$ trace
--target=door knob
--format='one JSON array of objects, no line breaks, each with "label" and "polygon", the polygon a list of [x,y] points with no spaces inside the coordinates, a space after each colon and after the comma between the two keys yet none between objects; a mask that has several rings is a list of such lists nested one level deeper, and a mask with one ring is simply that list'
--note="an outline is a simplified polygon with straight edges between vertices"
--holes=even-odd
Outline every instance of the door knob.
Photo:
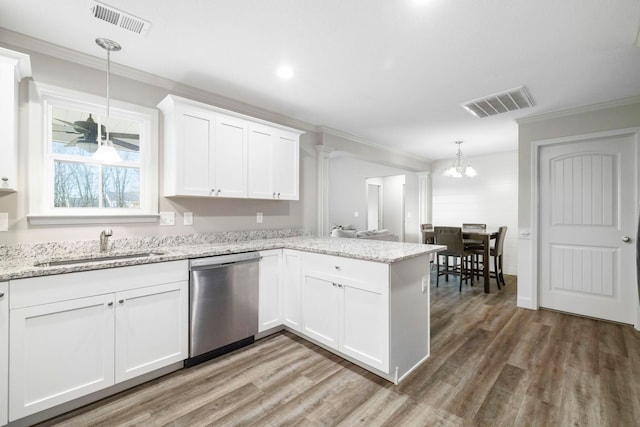
[{"label": "door knob", "polygon": [[623,236],[625,237],[622,237],[622,241],[626,243],[627,243],[631,242],[631,238],[627,236]]}]

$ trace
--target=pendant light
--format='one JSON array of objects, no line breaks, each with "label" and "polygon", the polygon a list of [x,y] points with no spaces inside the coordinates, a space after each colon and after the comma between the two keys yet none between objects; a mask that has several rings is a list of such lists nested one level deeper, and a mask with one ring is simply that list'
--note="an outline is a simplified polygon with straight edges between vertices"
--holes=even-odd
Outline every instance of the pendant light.
[{"label": "pendant light", "polygon": [[455,142],[458,146],[458,151],[457,149],[456,159],[452,161],[449,167],[443,172],[443,176],[459,178],[464,176],[467,177],[472,177],[477,176],[477,173],[473,167],[462,159],[462,154],[460,146],[464,141],[457,141]]},{"label": "pendant light", "polygon": [[110,111],[110,53],[113,51],[120,51],[121,47],[117,42],[104,38],[97,38],[94,42],[107,51],[107,74],[106,97],[106,109],[107,113],[106,134],[106,138],[104,142],[102,142],[101,131],[102,127],[99,119],[97,127],[98,131],[98,147],[97,151],[93,154],[92,159],[108,163],[118,162],[122,161],[114,147],[112,142],[109,138],[109,131],[110,125],[109,121]]}]

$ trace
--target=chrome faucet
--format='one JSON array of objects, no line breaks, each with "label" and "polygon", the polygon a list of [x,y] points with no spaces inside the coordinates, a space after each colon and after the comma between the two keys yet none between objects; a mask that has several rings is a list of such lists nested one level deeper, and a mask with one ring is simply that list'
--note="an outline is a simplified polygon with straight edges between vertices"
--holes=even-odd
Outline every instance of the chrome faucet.
[{"label": "chrome faucet", "polygon": [[113,234],[111,229],[104,229],[100,234],[100,252],[107,252],[108,250],[108,241],[109,237]]}]

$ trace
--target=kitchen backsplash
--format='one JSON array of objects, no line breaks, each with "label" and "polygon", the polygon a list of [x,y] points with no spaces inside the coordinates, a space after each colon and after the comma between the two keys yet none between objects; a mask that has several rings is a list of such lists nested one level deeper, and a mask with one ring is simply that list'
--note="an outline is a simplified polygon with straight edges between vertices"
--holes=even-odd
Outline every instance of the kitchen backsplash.
[{"label": "kitchen backsplash", "polygon": [[[167,236],[154,236],[115,238],[109,239],[109,251],[130,251],[151,250],[164,247],[205,244],[228,243],[252,240],[306,236],[310,236],[311,232],[306,229],[272,229],[268,230],[257,230],[222,232]],[[99,238],[93,240],[71,241],[63,241],[8,245],[0,245],[0,259],[57,257],[64,257],[72,254],[76,255],[93,254],[99,252]]]}]

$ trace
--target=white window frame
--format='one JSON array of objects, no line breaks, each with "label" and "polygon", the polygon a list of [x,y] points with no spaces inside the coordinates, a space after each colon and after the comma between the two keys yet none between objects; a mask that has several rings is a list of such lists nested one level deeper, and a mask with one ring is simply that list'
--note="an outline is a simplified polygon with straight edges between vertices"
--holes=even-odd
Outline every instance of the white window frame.
[{"label": "white window frame", "polygon": [[53,158],[50,152],[51,123],[50,112],[52,105],[79,110],[93,111],[106,117],[106,98],[32,81],[29,85],[29,151],[28,160],[29,213],[27,216],[30,223],[34,225],[145,222],[157,222],[158,216],[158,113],[155,109],[113,100],[110,101],[110,116],[123,118],[140,122],[140,208],[53,208]]}]

